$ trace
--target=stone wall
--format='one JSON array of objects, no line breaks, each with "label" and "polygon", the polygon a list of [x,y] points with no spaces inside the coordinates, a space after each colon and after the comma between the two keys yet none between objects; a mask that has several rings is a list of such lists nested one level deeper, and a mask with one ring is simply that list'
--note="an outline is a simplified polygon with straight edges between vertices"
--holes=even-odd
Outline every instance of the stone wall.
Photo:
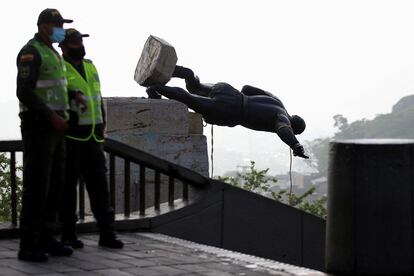
[{"label": "stone wall", "polygon": [[[181,103],[171,100],[144,99],[132,97],[105,98],[107,122],[107,137],[122,142],[159,157],[193,170],[207,177],[209,170],[206,138],[203,134],[203,124],[201,115],[189,112],[186,106]],[[116,168],[117,174],[116,179],[117,185],[116,212],[122,212],[124,195],[123,190],[124,177],[123,172],[123,163],[121,159],[116,159]],[[131,209],[136,211],[139,205],[138,198],[139,170],[138,166],[131,166]],[[153,202],[153,171],[147,170],[146,176],[147,180],[146,192],[147,196],[146,205],[151,206]],[[161,201],[167,201],[167,195],[166,177],[162,177],[161,194]],[[176,197],[180,196],[180,188],[179,185],[176,189]]]}]

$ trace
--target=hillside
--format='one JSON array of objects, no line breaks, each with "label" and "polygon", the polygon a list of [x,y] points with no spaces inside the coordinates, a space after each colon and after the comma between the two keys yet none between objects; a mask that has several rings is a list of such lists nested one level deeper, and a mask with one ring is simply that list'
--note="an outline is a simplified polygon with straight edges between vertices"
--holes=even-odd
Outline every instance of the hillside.
[{"label": "hillside", "polygon": [[414,95],[410,95],[400,99],[392,108],[392,112],[390,113],[377,115],[374,119],[370,120],[364,119],[358,120],[349,124],[347,119],[341,115],[334,115],[335,126],[338,130],[333,137],[313,140],[309,143],[309,147],[313,156],[317,160],[311,164],[316,167],[320,175],[326,176],[327,172],[328,160],[329,141],[332,139],[344,139],[367,138],[414,138]]}]

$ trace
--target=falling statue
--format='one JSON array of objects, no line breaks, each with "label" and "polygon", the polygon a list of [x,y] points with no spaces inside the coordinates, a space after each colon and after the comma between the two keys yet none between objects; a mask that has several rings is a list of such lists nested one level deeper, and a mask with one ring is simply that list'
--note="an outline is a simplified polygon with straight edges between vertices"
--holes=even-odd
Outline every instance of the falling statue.
[{"label": "falling statue", "polygon": [[[232,127],[240,125],[253,130],[276,133],[293,151],[293,155],[308,159],[303,147],[294,136],[300,134],[306,129],[305,121],[299,116],[289,114],[280,99],[270,93],[255,87],[246,85],[239,91],[227,83],[203,84],[190,68],[175,65],[177,60],[174,48],[162,39],[150,36],[145,46],[136,70],[135,80],[140,84],[147,87],[147,92],[150,98],[159,98],[163,96],[183,103],[196,112],[201,114],[206,122],[212,124]],[[164,86],[172,77],[185,79],[187,91],[181,88]]]}]

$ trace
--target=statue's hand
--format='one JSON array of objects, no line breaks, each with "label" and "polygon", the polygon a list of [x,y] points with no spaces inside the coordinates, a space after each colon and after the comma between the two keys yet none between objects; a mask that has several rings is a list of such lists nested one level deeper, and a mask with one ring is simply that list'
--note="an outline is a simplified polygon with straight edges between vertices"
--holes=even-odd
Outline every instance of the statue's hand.
[{"label": "statue's hand", "polygon": [[161,95],[166,97],[170,99],[176,99],[180,101],[180,97],[183,93],[188,94],[188,92],[183,89],[179,87],[172,87],[161,85],[155,85],[148,87],[147,90],[146,90],[150,98],[155,98],[160,99]]},{"label": "statue's hand", "polygon": [[194,78],[195,74],[194,73],[191,69],[181,66],[176,65],[174,71],[172,75],[172,77],[175,77],[183,79],[189,79]]},{"label": "statue's hand", "polygon": [[294,145],[292,149],[293,149],[293,155],[296,156],[303,157],[301,158],[309,159],[309,156],[305,155],[303,146],[300,144],[298,143]]}]

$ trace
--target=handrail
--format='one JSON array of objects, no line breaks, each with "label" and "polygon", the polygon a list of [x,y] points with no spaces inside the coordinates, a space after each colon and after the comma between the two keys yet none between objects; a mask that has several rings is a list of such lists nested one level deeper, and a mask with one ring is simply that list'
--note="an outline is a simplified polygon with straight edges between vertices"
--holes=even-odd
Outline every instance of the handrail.
[{"label": "handrail", "polygon": [[130,161],[158,171],[167,175],[173,176],[178,179],[188,182],[189,184],[200,188],[209,186],[209,180],[205,177],[200,174],[189,169],[165,160],[133,147],[112,139],[107,138],[104,145],[105,151],[109,153]]},{"label": "handrail", "polygon": [[23,151],[23,144],[22,140],[3,140],[5,141],[0,141],[0,152],[18,152]]},{"label": "handrail", "polygon": [[[208,178],[200,174],[189,169],[165,160],[107,137],[104,144],[104,149],[108,155],[109,167],[109,179],[110,201],[112,206],[115,207],[116,202],[116,168],[115,163],[117,158],[124,161],[124,166],[123,170],[124,176],[123,186],[125,195],[123,199],[124,203],[123,213],[125,218],[129,218],[131,211],[131,193],[130,189],[131,185],[131,164],[135,164],[139,165],[139,195],[138,199],[139,203],[139,212],[140,216],[145,216],[146,202],[146,187],[147,183],[146,176],[146,168],[154,170],[154,209],[159,211],[161,202],[160,197],[161,174],[168,176],[168,181],[166,184],[168,188],[168,195],[167,202],[170,207],[174,207],[175,191],[175,179],[182,181],[182,198],[183,202],[188,202],[189,185],[198,190],[208,188],[211,183]],[[6,141],[0,141],[0,153],[5,152],[10,154],[10,166],[11,182],[12,200],[11,204],[12,210],[11,218],[13,227],[17,227],[18,215],[17,216],[16,177],[16,152],[23,152],[23,142],[20,140],[10,140]],[[79,202],[79,216],[82,221],[85,217],[84,183],[81,177],[80,181],[79,192],[80,197]],[[119,182],[118,185],[123,185]]]}]

